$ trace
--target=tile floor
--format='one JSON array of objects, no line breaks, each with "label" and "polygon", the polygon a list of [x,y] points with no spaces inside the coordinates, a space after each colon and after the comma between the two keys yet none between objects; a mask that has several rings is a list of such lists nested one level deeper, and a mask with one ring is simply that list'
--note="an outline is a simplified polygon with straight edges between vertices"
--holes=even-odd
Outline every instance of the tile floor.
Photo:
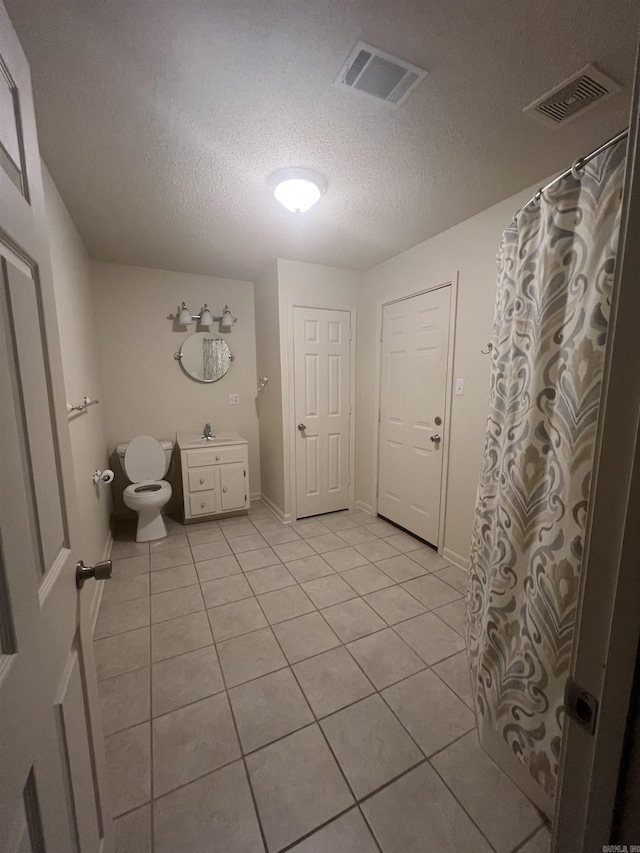
[{"label": "tile floor", "polygon": [[550,835],[539,813],[477,746],[462,627],[465,574],[411,536],[360,511],[338,513],[284,526],[259,502],[247,516],[187,526],[168,519],[168,538],[150,544],[136,544],[132,524],[123,524],[113,545],[113,577],[106,585],[95,633],[95,648],[118,853],[276,853],[418,853],[450,851],[548,853]]}]

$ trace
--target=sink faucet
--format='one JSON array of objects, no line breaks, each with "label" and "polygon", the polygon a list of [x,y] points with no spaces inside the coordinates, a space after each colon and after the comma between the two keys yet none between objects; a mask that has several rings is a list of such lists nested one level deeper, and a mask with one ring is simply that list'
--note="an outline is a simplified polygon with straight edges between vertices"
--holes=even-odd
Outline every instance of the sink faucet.
[{"label": "sink faucet", "polygon": [[210,423],[206,423],[203,432],[203,436],[201,437],[205,440],[211,440],[213,437]]}]

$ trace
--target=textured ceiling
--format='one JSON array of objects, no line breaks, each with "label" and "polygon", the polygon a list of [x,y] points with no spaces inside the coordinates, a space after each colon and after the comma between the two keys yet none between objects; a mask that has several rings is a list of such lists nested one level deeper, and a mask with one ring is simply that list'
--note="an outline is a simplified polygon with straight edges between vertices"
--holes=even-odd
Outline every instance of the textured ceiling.
[{"label": "textured ceiling", "polygon": [[[249,0],[4,0],[32,67],[42,154],[93,258],[143,266],[252,279],[276,256],[364,270],[562,168],[627,125],[638,18],[636,0]],[[429,75],[399,110],[346,92],[331,85],[358,38],[428,69]],[[621,94],[562,129],[549,129],[521,113],[524,106],[591,60],[626,87]],[[306,166],[322,172],[329,182],[328,191],[315,208],[298,218],[281,208],[265,188],[269,173],[284,166]]]}]

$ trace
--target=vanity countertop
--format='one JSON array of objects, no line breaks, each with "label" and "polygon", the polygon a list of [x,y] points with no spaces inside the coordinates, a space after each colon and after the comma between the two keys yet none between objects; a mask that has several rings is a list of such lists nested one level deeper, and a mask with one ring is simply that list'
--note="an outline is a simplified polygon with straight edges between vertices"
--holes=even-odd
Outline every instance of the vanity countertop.
[{"label": "vanity countertop", "polygon": [[177,444],[181,450],[187,450],[227,445],[231,445],[246,444],[246,439],[234,432],[222,432],[214,432],[212,439],[203,439],[201,432],[177,432]]}]

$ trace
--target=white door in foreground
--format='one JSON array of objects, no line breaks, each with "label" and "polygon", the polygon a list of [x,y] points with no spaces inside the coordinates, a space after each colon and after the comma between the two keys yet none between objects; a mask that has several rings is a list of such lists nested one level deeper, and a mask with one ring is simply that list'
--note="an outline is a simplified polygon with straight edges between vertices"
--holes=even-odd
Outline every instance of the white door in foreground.
[{"label": "white door in foreground", "polygon": [[0,302],[0,642],[0,852],[107,853],[112,849],[110,821],[103,819],[101,781],[104,771],[103,745],[97,713],[97,689],[87,607],[96,585],[91,580],[81,595],[76,588],[76,550],[75,490],[46,226],[38,147],[28,65],[4,8],[0,2]]},{"label": "white door in foreground", "polygon": [[296,454],[296,514],[298,518],[349,508],[350,435],[350,312],[344,311],[295,307],[294,312],[295,430]]},{"label": "white door in foreground", "polygon": [[383,307],[378,503],[378,513],[437,547],[440,510],[450,302],[451,287],[447,286],[388,305]]}]

